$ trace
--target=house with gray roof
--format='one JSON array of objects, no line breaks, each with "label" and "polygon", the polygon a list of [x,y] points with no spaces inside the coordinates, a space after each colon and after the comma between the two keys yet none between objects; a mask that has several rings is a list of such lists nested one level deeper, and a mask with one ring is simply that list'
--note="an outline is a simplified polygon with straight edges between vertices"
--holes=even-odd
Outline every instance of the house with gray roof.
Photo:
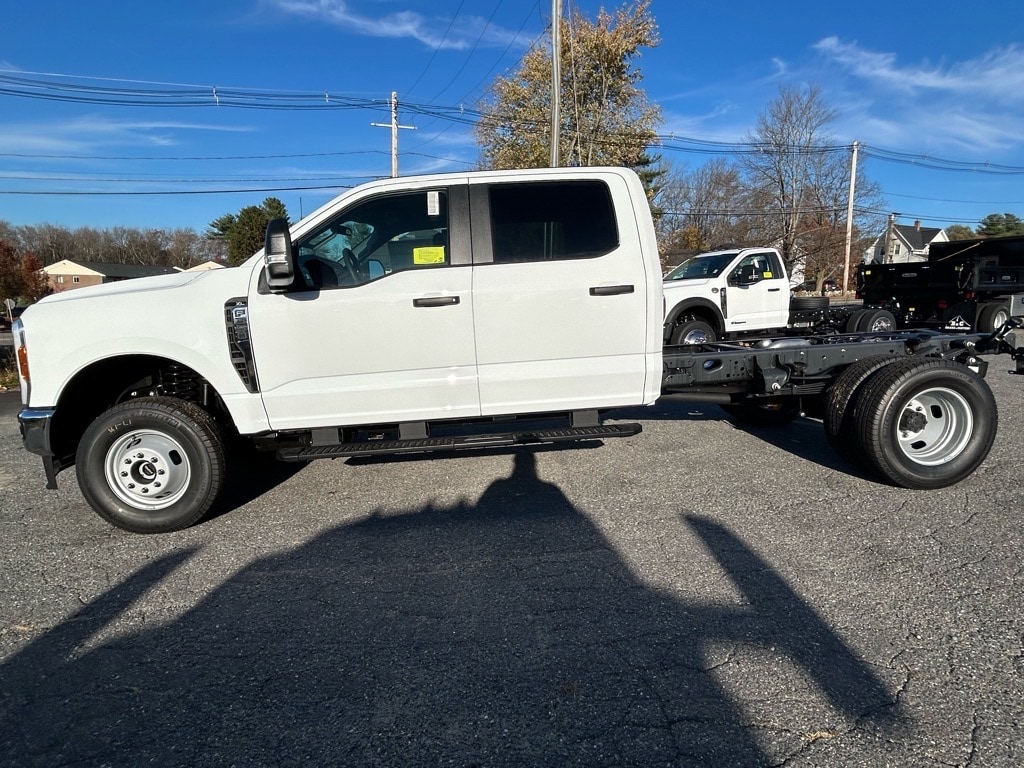
[{"label": "house with gray roof", "polygon": [[[939,228],[922,227],[919,219],[912,225],[893,224],[891,236],[885,230],[864,253],[864,262],[869,263],[899,263],[927,261],[930,244],[937,242],[948,242],[949,239],[944,230]],[[888,252],[886,252],[886,243],[888,239]]]}]

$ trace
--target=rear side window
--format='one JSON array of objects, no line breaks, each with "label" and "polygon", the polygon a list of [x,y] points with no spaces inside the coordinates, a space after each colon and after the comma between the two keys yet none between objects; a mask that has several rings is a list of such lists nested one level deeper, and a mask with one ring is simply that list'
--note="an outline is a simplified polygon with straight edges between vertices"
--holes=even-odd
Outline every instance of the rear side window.
[{"label": "rear side window", "polygon": [[509,263],[598,257],[618,248],[619,240],[610,191],[602,181],[577,181],[494,185],[489,189],[491,218],[493,259],[495,263]]}]

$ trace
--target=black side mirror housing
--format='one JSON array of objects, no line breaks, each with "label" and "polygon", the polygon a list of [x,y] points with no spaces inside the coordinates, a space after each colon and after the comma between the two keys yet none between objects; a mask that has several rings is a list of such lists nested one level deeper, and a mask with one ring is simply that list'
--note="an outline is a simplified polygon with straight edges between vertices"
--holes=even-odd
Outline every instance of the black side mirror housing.
[{"label": "black side mirror housing", "polygon": [[272,292],[281,292],[291,286],[295,277],[295,264],[288,220],[284,218],[278,218],[268,222],[265,239],[264,257],[267,285]]}]

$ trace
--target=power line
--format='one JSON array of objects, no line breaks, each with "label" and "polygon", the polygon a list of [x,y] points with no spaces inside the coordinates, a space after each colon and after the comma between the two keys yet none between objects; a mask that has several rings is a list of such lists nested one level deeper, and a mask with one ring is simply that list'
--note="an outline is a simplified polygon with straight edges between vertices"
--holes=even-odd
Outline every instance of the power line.
[{"label": "power line", "polygon": [[459,5],[449,22],[444,34],[432,53],[430,58],[419,75],[414,82],[406,91],[411,94],[427,72],[434,61],[439,51],[447,39],[456,19],[459,15],[466,0],[460,0]]}]

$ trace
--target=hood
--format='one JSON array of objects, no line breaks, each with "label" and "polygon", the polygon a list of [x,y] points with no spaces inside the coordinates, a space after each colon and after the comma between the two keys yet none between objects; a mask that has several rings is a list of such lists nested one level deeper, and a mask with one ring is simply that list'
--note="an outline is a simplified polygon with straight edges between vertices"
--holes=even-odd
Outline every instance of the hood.
[{"label": "hood", "polygon": [[667,292],[677,289],[681,289],[692,290],[696,288],[705,286],[712,282],[712,279],[707,278],[701,279],[696,279],[690,278],[688,279],[679,279],[663,281],[663,289]]},{"label": "hood", "polygon": [[59,302],[80,300],[101,297],[140,293],[150,291],[161,291],[186,285],[207,276],[210,272],[183,272],[174,274],[128,279],[51,294],[36,303],[40,305]]}]

